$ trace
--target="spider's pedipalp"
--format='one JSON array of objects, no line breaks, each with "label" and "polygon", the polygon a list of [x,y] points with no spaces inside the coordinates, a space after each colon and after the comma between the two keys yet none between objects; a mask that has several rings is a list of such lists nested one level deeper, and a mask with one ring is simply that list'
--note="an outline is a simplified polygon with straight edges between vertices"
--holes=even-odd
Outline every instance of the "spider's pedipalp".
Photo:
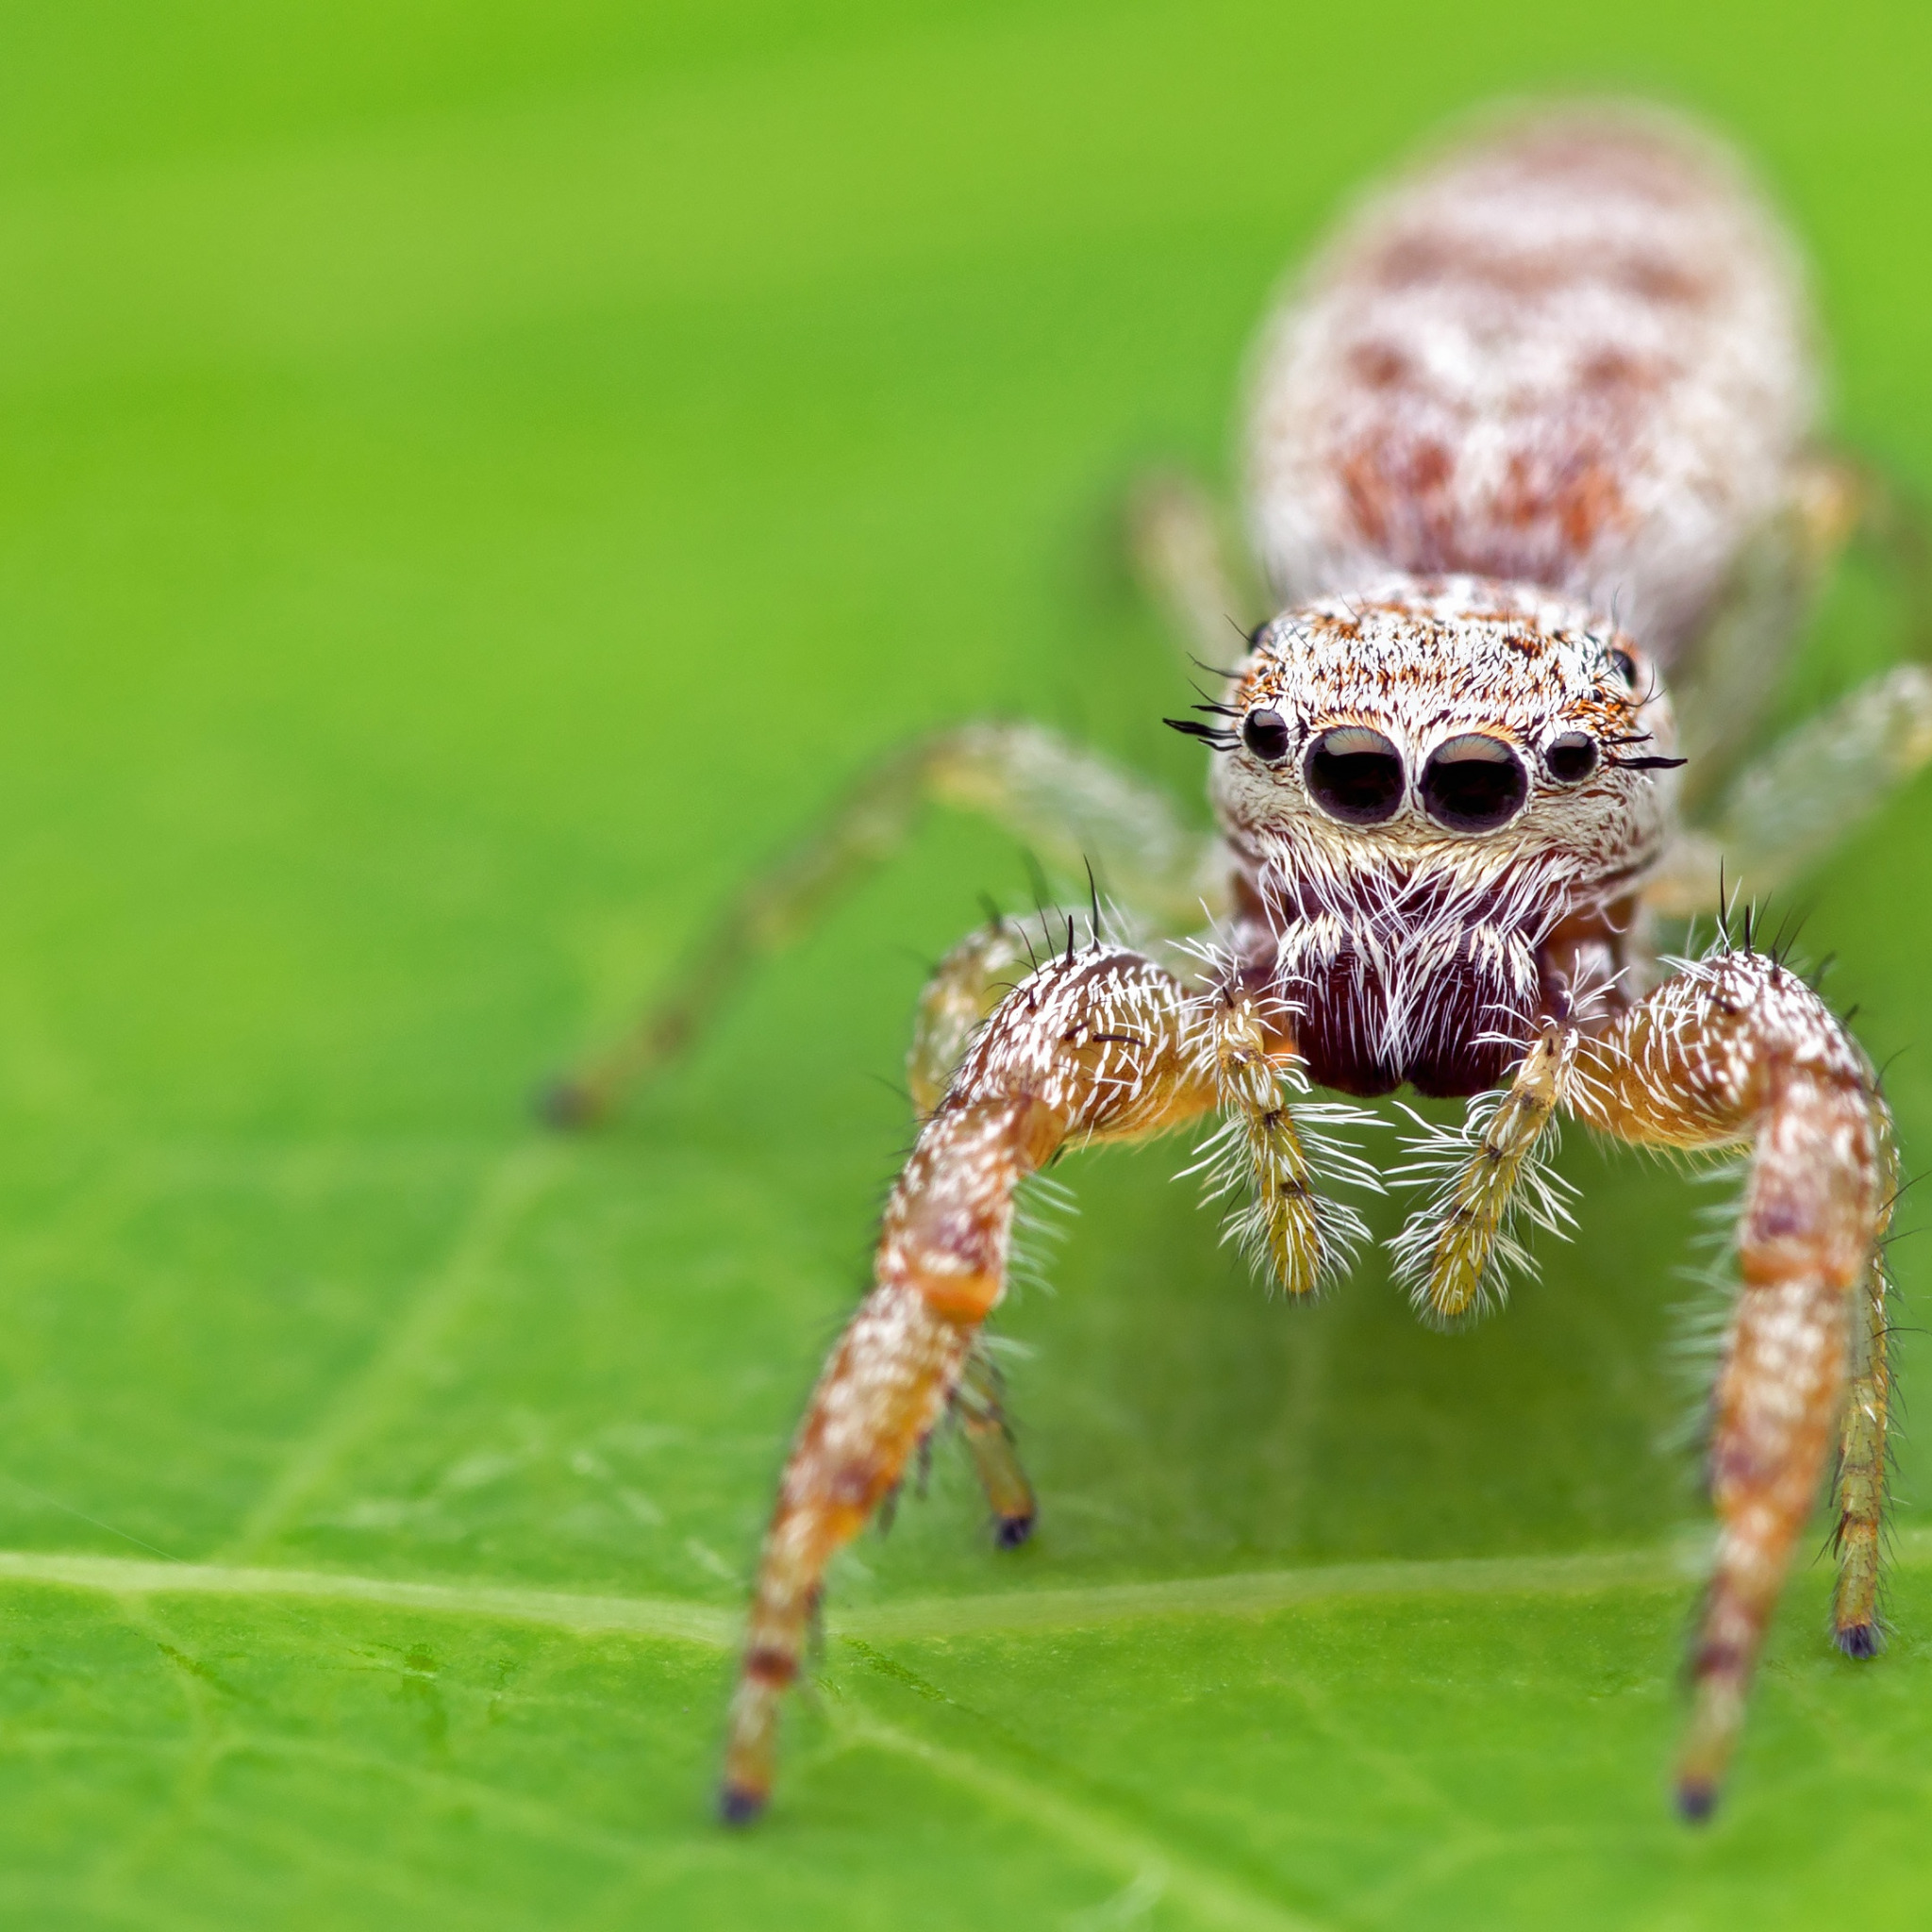
[{"label": "spider's pedipalp", "polygon": [[1556,1116],[1577,1040],[1572,1028],[1552,1024],[1530,1048],[1507,1088],[1474,1097],[1458,1128],[1441,1129],[1410,1114],[1420,1131],[1404,1141],[1411,1159],[1391,1177],[1427,1186],[1430,1194],[1391,1244],[1398,1273],[1417,1307],[1440,1322],[1450,1323],[1504,1299],[1509,1274],[1527,1275],[1533,1265],[1514,1228],[1521,1218],[1557,1236],[1570,1231],[1573,1190],[1550,1164],[1557,1141]]},{"label": "spider's pedipalp", "polygon": [[1191,1173],[1206,1175],[1208,1199],[1244,1196],[1228,1219],[1223,1239],[1236,1243],[1253,1267],[1296,1300],[1312,1294],[1345,1272],[1367,1237],[1366,1225],[1355,1209],[1318,1190],[1317,1179],[1337,1180],[1380,1190],[1374,1171],[1329,1130],[1371,1118],[1344,1106],[1304,1104],[1308,1086],[1293,1053],[1290,1008],[1240,994],[1220,1001],[1209,1024],[1220,1097],[1226,1118],[1202,1144]]}]

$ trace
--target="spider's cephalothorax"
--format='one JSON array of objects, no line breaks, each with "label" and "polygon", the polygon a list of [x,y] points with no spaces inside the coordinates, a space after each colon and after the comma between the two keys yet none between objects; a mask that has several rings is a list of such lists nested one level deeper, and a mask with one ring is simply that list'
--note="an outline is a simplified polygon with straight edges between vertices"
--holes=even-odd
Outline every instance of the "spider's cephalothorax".
[{"label": "spider's cephalothorax", "polygon": [[[864,1524],[949,1407],[961,1421],[1006,1545],[1024,1539],[1035,1514],[978,1339],[1005,1287],[1015,1186],[1067,1149],[1224,1116],[1201,1165],[1245,1197],[1235,1228],[1291,1298],[1344,1273],[1364,1228],[1333,1191],[1363,1176],[1310,1088],[1472,1097],[1462,1127],[1412,1141],[1417,1204],[1393,1249],[1422,1314],[1448,1324],[1491,1305],[1503,1272],[1527,1263],[1518,1224],[1559,1224],[1562,1194],[1543,1165],[1559,1115],[1651,1147],[1750,1151],[1736,1246],[1740,1281],[1713,1397],[1710,1476],[1721,1537],[1691,1663],[1695,1703],[1677,1789],[1686,1816],[1706,1814],[1740,1728],[1746,1687],[1792,1550],[1838,1448],[1836,1642],[1850,1657],[1874,1655],[1889,1377],[1880,1244],[1893,1192],[1890,1122],[1864,1055],[1810,986],[1724,927],[1724,876],[1759,892],[1791,874],[1932,756],[1932,674],[1905,662],[1765,750],[1753,744],[1812,585],[1848,533],[1898,531],[1898,503],[1815,446],[1810,327],[1791,249],[1732,160],[1653,114],[1569,111],[1503,123],[1364,206],[1270,321],[1257,362],[1247,433],[1248,522],[1277,614],[1184,729],[1211,746],[1215,837],[1188,833],[1155,790],[1032,725],[969,724],[921,741],[864,779],[814,839],[743,891],[639,1033],[552,1101],[578,1120],[686,1040],[735,973],[893,844],[929,797],[994,813],[1064,877],[1091,861],[1120,911],[1111,924],[993,920],[945,959],[925,990],[908,1068],[919,1138],[887,1206],[870,1291],[825,1369],[787,1463],[759,1572],[725,1762],[724,1815],[751,1817],[769,1792],[777,1717],[833,1552]],[[1134,546],[1144,572],[1210,663],[1237,607],[1199,496],[1169,481],[1138,499]],[[1704,958],[1657,962],[1648,948],[1655,918],[1709,909],[1726,936]]]},{"label": "spider's cephalothorax", "polygon": [[1632,641],[1580,607],[1506,585],[1453,578],[1370,584],[1358,597],[1324,599],[1263,626],[1225,706],[1210,792],[1235,864],[1231,944],[1249,990],[1273,991],[1294,1012],[1297,1053],[1313,1083],[1367,1097],[1407,1084],[1425,1095],[1464,1096],[1493,1087],[1546,1024],[1629,1003],[1628,938],[1641,881],[1662,854],[1670,833],[1674,733],[1667,703]]}]

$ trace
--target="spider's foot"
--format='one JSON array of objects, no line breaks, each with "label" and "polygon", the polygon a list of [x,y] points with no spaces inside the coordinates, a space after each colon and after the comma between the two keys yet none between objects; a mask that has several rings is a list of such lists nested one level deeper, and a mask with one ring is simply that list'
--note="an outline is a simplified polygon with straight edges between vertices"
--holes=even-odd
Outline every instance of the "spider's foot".
[{"label": "spider's foot", "polygon": [[966,1436],[978,1477],[993,1516],[995,1545],[1002,1550],[1017,1549],[1030,1538],[1038,1517],[1033,1490],[1023,1470],[1004,1421],[995,1407],[963,1410]]},{"label": "spider's foot", "polygon": [[721,1789],[718,1805],[718,1813],[721,1824],[733,1828],[741,1828],[755,1823],[766,1808],[769,1794],[727,1780]]},{"label": "spider's foot", "polygon": [[604,1096],[588,1083],[566,1077],[560,1077],[542,1086],[533,1097],[533,1110],[543,1123],[558,1130],[575,1131],[596,1124],[605,1112]]},{"label": "spider's foot", "polygon": [[1876,1657],[1882,1648],[1881,1633],[1874,1623],[1861,1622],[1837,1627],[1832,1635],[1835,1645],[1846,1657],[1857,1660],[1868,1660]]},{"label": "spider's foot", "polygon": [[1687,1823],[1696,1824],[1707,1823],[1714,1812],[1719,1795],[1715,1780],[1698,1775],[1689,1775],[1679,1781],[1675,1795],[1675,1807],[1679,1816]]},{"label": "spider's foot", "polygon": [[996,1547],[1005,1550],[1018,1549],[1029,1540],[1035,1527],[1037,1517],[1036,1512],[1029,1508],[1023,1513],[1002,1514],[996,1520],[994,1537]]}]

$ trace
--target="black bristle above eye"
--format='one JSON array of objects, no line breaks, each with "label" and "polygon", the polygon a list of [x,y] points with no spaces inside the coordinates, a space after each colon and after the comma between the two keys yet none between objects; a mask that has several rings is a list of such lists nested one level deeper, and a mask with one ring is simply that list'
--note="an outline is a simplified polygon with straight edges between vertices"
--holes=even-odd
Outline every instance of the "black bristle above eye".
[{"label": "black bristle above eye", "polygon": [[1164,718],[1162,722],[1178,732],[1203,741],[1218,751],[1230,750],[1240,741],[1233,731],[1193,719]]},{"label": "black bristle above eye", "polygon": [[1240,668],[1230,668],[1215,665],[1191,654],[1190,660],[1201,671],[1208,675],[1231,682],[1244,675]]},{"label": "black bristle above eye", "polygon": [[1686,758],[1652,756],[1648,757],[1615,758],[1607,761],[1618,769],[1632,770],[1652,770],[1675,769],[1689,762]]}]

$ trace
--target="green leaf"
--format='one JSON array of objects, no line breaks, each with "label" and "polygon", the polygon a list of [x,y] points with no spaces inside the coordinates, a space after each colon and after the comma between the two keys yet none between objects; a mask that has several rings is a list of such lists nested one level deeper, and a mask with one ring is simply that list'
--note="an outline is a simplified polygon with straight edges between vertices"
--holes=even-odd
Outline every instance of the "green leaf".
[{"label": "green leaf", "polygon": [[[1378,1265],[1312,1310],[1272,1304],[1222,1253],[1168,1146],[1072,1164],[1082,1208],[1054,1278],[1001,1315],[1023,1449],[1044,1501],[1036,1544],[996,1555],[956,1446],[941,1443],[928,1496],[840,1563],[822,1669],[790,1715],[779,1800],[758,1832],[728,1836],[708,1816],[734,1627],[787,1432],[864,1273],[871,1219],[908,1130],[893,1083],[921,967],[1025,870],[983,829],[946,820],[752,987],[687,1066],[598,1140],[547,1140],[525,1117],[539,1076],[620,1023],[724,891],[867,761],[925,724],[983,711],[1038,714],[1197,795],[1199,758],[1158,726],[1180,692],[1167,646],[1118,580],[1108,519],[1138,465],[1175,458],[1217,474],[1241,347],[1274,279],[1341,196],[1452,108],[1553,83],[1638,85],[1704,106],[1764,158],[1818,255],[1850,437],[1931,483],[1923,22],[1781,8],[1389,9],[755,7],[9,8],[0,102],[0,1918],[14,1925],[1549,1927],[1917,1925],[1932,1818],[1932,1538],[1920,1442],[1905,1441],[1890,1653],[1857,1668],[1824,1642],[1824,1563],[1804,1566],[1778,1624],[1726,1810],[1696,1835],[1663,1802],[1701,1507],[1672,1435],[1694,1403],[1671,1357],[1695,1195],[1676,1174],[1572,1145],[1584,1226],[1504,1315],[1456,1338],[1419,1330]],[[1880,1059],[1920,1037],[1932,866],[1923,784],[1813,882],[1806,940]],[[1832,597],[1787,703],[1811,703],[1891,650],[1887,599],[1855,568]],[[1888,1076],[1910,1166],[1932,1145],[1932,1069],[1909,1055]],[[1909,1310],[1924,1262],[1896,1251]]]}]

